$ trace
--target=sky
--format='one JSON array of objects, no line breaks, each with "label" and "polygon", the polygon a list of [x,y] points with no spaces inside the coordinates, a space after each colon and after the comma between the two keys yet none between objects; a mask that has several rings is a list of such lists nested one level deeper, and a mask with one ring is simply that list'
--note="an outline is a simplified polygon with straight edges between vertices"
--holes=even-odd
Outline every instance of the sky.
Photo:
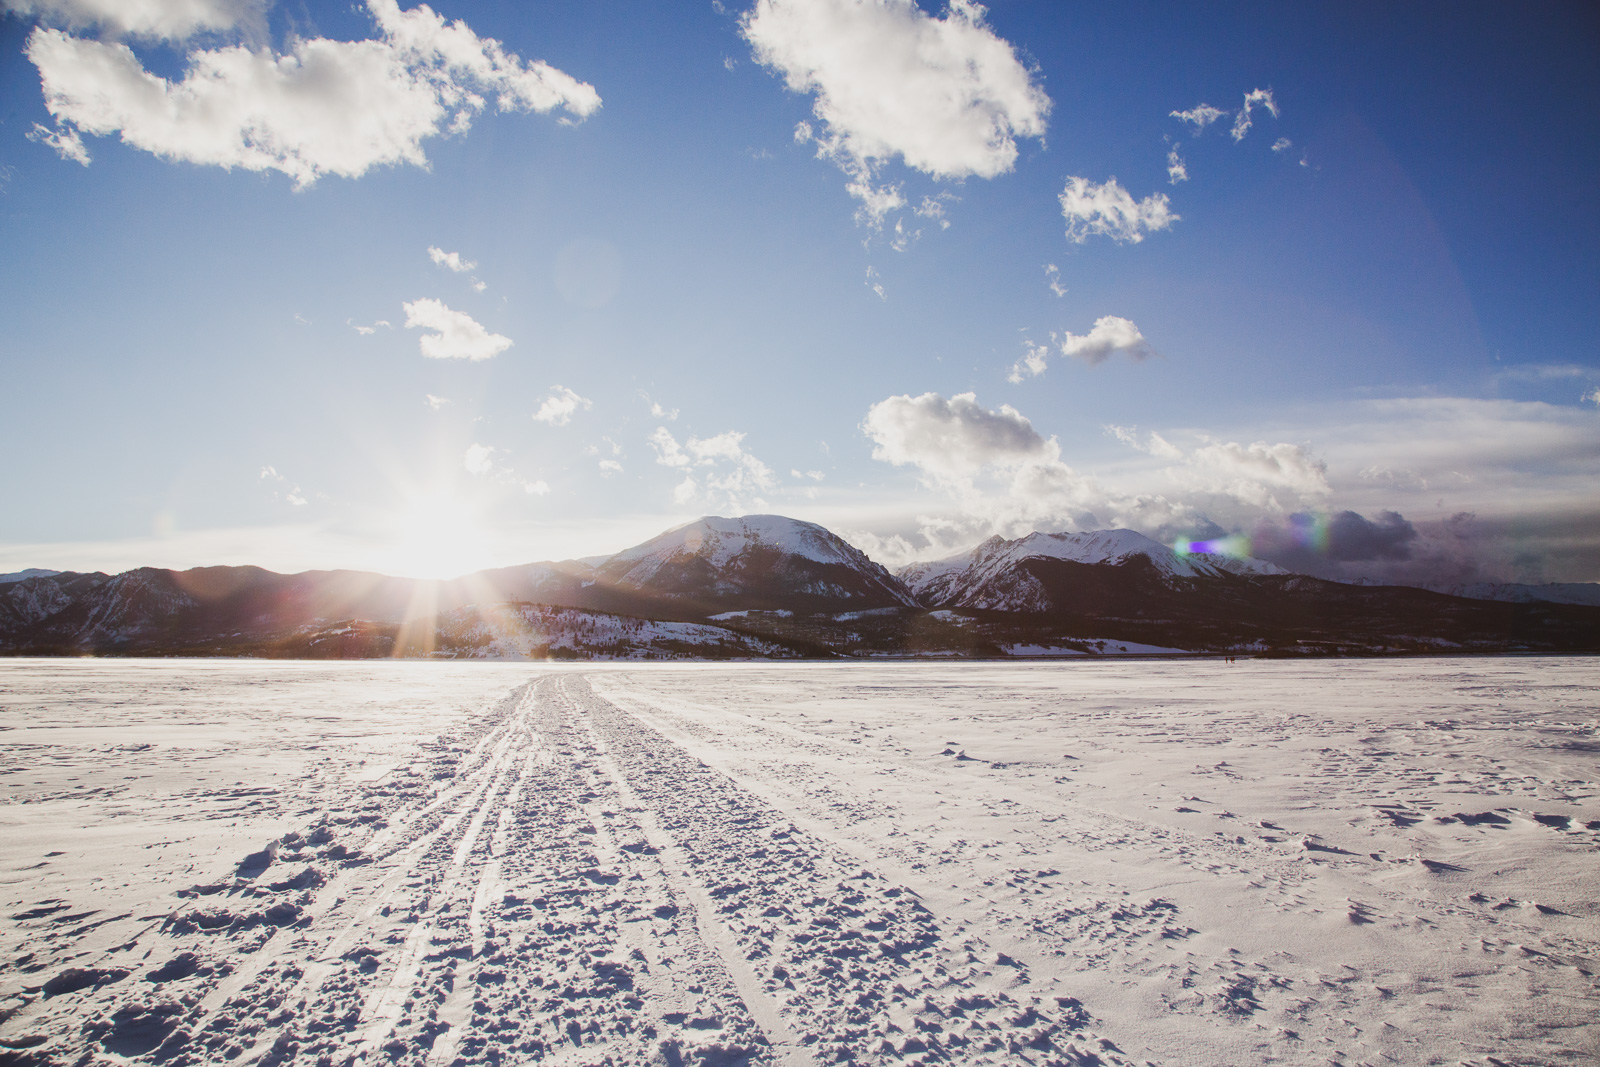
[{"label": "sky", "polygon": [[702,514],[779,513],[824,524],[889,566],[949,555],[993,535],[1130,526],[1164,541],[1214,538],[1312,574],[1395,582],[1600,581],[1600,13],[1590,4],[1230,4],[765,0],[494,3],[483,0],[0,0],[0,381],[0,570],[257,564],[281,571],[346,567],[420,576],[614,552]]}]

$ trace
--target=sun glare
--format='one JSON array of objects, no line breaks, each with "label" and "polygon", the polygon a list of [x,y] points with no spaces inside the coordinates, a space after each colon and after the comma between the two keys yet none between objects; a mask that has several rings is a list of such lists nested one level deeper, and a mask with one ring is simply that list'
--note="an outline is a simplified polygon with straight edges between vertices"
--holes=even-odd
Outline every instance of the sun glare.
[{"label": "sun glare", "polygon": [[395,521],[389,570],[406,577],[437,579],[455,578],[492,565],[492,555],[486,530],[477,503],[448,490],[434,490],[411,496]]}]

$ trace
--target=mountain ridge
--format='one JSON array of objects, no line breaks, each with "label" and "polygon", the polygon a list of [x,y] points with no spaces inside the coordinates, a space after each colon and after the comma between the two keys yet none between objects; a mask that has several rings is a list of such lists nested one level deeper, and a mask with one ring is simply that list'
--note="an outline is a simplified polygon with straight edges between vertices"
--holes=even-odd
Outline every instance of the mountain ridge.
[{"label": "mountain ridge", "polygon": [[1098,654],[1108,648],[1328,654],[1452,649],[1600,651],[1600,606],[1473,600],[1413,588],[1341,584],[1289,573],[1265,561],[1181,553],[1128,529],[991,538],[967,552],[891,572],[821,525],[774,515],[706,516],[611,555],[497,568],[440,582],[345,570],[280,574],[257,567],[137,568],[120,574],[53,572],[0,583],[0,654],[163,654],[358,657],[385,655],[695,658],[789,656]]}]

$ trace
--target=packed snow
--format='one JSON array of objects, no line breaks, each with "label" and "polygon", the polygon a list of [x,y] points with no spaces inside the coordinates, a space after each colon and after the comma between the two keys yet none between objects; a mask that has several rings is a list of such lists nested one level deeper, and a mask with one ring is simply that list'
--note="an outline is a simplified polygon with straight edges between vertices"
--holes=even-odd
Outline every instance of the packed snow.
[{"label": "packed snow", "polygon": [[1593,657],[1403,660],[772,664],[622,664],[30,660],[0,661],[0,850],[7,920],[0,927],[0,1059],[7,1063],[320,1064],[1171,1064],[1592,1063],[1600,1049],[1600,914],[1594,868],[1600,841],[1600,673]]}]

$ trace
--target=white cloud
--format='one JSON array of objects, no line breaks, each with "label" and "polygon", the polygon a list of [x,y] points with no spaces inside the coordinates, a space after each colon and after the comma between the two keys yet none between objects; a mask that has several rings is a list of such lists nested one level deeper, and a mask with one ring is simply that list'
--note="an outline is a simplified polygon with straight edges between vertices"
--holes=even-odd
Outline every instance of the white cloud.
[{"label": "white cloud", "polygon": [[1270,148],[1274,153],[1281,153],[1292,148],[1292,141],[1285,137],[1279,137]]},{"label": "white cloud", "polygon": [[1597,373],[1595,369],[1574,364],[1524,363],[1507,365],[1495,372],[1494,376],[1498,381],[1540,382],[1593,376]]},{"label": "white cloud", "polygon": [[881,274],[870,264],[866,269],[864,284],[876,294],[881,301],[886,301],[887,297],[885,288],[881,280]]},{"label": "white cloud", "polygon": [[976,476],[985,466],[1013,467],[1048,456],[1051,445],[1033,429],[1030,421],[1009,405],[1002,405],[998,411],[985,410],[970,392],[946,398],[931,392],[915,397],[904,395],[891,397],[870,407],[862,428],[874,443],[873,458],[897,465],[913,465],[934,481],[958,483]]},{"label": "white cloud", "polygon": [[598,466],[603,477],[608,477],[613,474],[622,473],[624,469],[621,463],[612,459],[604,459],[599,461]]},{"label": "white cloud", "polygon": [[427,331],[420,339],[420,351],[425,357],[439,359],[463,358],[473,361],[488,359],[508,349],[513,343],[509,338],[489,332],[469,315],[449,308],[437,299],[425,298],[401,304],[406,315],[405,327],[419,327]]},{"label": "white cloud", "polygon": [[941,515],[918,515],[917,524],[930,549],[925,554],[938,554],[996,533],[1014,537],[1037,528],[1057,529],[1101,526],[1108,517],[1119,524],[1142,518],[1158,523],[1180,512],[1161,497],[1117,498],[1063,462],[1057,439],[1043,437],[1019,411],[1004,404],[997,411],[983,408],[971,392],[949,398],[931,393],[891,397],[870,407],[861,429],[874,441],[873,459],[916,468],[922,485],[945,496],[947,510]]},{"label": "white cloud", "polygon": [[430,394],[426,394],[425,399],[425,405],[432,410],[436,411],[452,402],[447,398]]},{"label": "white cloud", "polygon": [[347,325],[350,325],[360,336],[369,336],[374,334],[378,328],[392,329],[392,324],[386,320],[378,320],[370,325],[362,325],[356,324],[351,320],[347,319]]},{"label": "white cloud", "polygon": [[429,246],[427,251],[430,258],[433,263],[456,273],[465,273],[476,269],[476,262],[466,260],[457,252],[447,252],[436,246]]},{"label": "white cloud", "polygon": [[1048,287],[1057,298],[1064,297],[1069,290],[1062,284],[1058,267],[1053,263],[1043,265],[1047,280]]},{"label": "white cloud", "polygon": [[1203,445],[1188,454],[1183,468],[1168,472],[1187,489],[1222,493],[1248,505],[1277,511],[1327,497],[1330,492],[1325,462],[1315,458],[1305,447],[1295,444],[1258,441],[1247,446],[1234,442],[1214,442]]},{"label": "white cloud", "polygon": [[1231,133],[1234,142],[1241,141],[1252,127],[1252,111],[1255,106],[1263,106],[1275,119],[1279,117],[1279,110],[1271,90],[1258,88],[1247,93],[1242,107],[1236,114]]},{"label": "white cloud", "polygon": [[678,418],[679,410],[674,408],[667,408],[657,400],[653,399],[648,393],[641,391],[637,394],[643,402],[649,406],[652,417],[659,419],[665,419],[669,421],[674,421]]},{"label": "white cloud", "polygon": [[693,461],[683,450],[673,435],[664,427],[659,427],[647,438],[657,453],[657,462],[662,465],[677,468],[689,467]]},{"label": "white cloud", "polygon": [[228,31],[242,25],[261,27],[270,0],[3,0],[0,7],[24,17],[36,17],[49,24],[75,30],[97,27],[112,35],[126,35],[151,39],[183,40],[198,33]]},{"label": "white cloud", "polygon": [[1023,343],[1025,351],[1023,358],[1016,362],[1008,375],[1007,380],[1014,384],[1022,382],[1025,378],[1038,376],[1046,370],[1049,346],[1041,344],[1036,344],[1024,338]]},{"label": "white cloud", "polygon": [[1167,161],[1167,168],[1169,176],[1169,184],[1175,185],[1181,182],[1189,180],[1186,164],[1181,155],[1176,145],[1172,145],[1169,150]]},{"label": "white cloud", "polygon": [[1082,243],[1091,235],[1106,235],[1119,242],[1137,243],[1143,240],[1144,232],[1165,230],[1181,217],[1171,211],[1169,198],[1164,194],[1155,193],[1139,202],[1113,178],[1098,186],[1082,177],[1070,177],[1059,198],[1063,216],[1067,222],[1066,237],[1076,243]]},{"label": "white cloud", "polygon": [[945,205],[946,201],[958,199],[948,193],[941,193],[938,197],[930,196],[924,196],[922,202],[914,211],[917,216],[937,221],[942,229],[948,229],[952,223],[945,217],[946,210]]},{"label": "white cloud", "polygon": [[[681,506],[698,500],[725,501],[730,508],[741,509],[751,494],[776,487],[776,475],[767,465],[743,448],[743,432],[729,431],[707,438],[690,437],[681,445],[665,427],[659,427],[648,437],[660,465],[685,470],[684,480],[674,489],[674,500]],[[707,467],[698,479],[690,470]],[[757,495],[752,501],[758,506],[767,506]]]},{"label": "white cloud", "polygon": [[1584,395],[1581,399],[1585,401],[1590,401],[1600,406],[1600,386],[1588,393]]},{"label": "white cloud", "polygon": [[1156,354],[1135,324],[1126,318],[1108,315],[1097,319],[1089,334],[1079,336],[1066,331],[1060,335],[1053,335],[1063,355],[1081,360],[1092,366],[1102,363],[1113,355],[1120,353],[1138,362]]},{"label": "white cloud", "polygon": [[1009,45],[984,25],[984,7],[968,0],[951,0],[944,18],[930,17],[909,0],[759,0],[740,24],[758,62],[782,74],[791,92],[816,94],[813,110],[819,129],[806,122],[796,127],[797,142],[816,141],[819,156],[829,159],[847,173],[849,193],[862,201],[861,217],[875,224],[906,204],[897,187],[874,185],[878,168],[897,157],[910,167],[939,179],[991,178],[1011,170],[1018,152],[1016,138],[1043,136],[1051,102]]},{"label": "white cloud", "polygon": [[[307,506],[308,502],[300,487],[294,484],[288,484],[282,491],[274,490],[273,495],[274,499],[283,501],[293,507]],[[277,471],[275,467],[270,465],[261,467],[258,480],[270,483],[287,483],[286,478]]]},{"label": "white cloud", "polygon": [[1136,450],[1164,459],[1177,459],[1182,457],[1181,450],[1154,431],[1148,434],[1144,443],[1137,438],[1136,428],[1108,424],[1104,429],[1109,434]]},{"label": "white cloud", "polygon": [[563,386],[554,385],[549,396],[544,399],[539,409],[532,416],[534,420],[554,426],[564,426],[570,423],[572,416],[581,408],[586,410],[592,408],[592,401]]},{"label": "white cloud", "polygon": [[32,130],[25,135],[27,139],[54,149],[62,159],[77,162],[86,167],[91,163],[91,157],[78,132],[71,128],[61,128],[53,130],[35,122]]},{"label": "white cloud", "polygon": [[301,188],[328,174],[355,178],[375,166],[403,163],[426,166],[422,142],[445,131],[463,133],[492,94],[500,111],[549,111],[559,107],[581,120],[601,105],[593,88],[540,61],[527,62],[504,50],[498,41],[478,37],[462,22],[447,23],[424,4],[403,13],[395,0],[366,0],[381,36],[356,42],[300,37],[286,54],[235,46],[189,52],[183,80],[174,82],[147,71],[127,45],[75,37],[43,26],[31,32],[24,51],[39,70],[46,107],[56,119],[60,137],[119,134],[126,144],[170,160],[256,171],[281,170]]},{"label": "white cloud", "polygon": [[1170,117],[1176,118],[1194,126],[1194,133],[1198,136],[1207,126],[1221,118],[1227,113],[1222,110],[1203,103],[1184,111],[1175,110],[1170,113]]},{"label": "white cloud", "polygon": [[479,443],[473,443],[464,451],[463,464],[466,470],[475,477],[480,477],[492,473],[496,466],[493,457],[497,450],[491,446],[484,445]]}]

